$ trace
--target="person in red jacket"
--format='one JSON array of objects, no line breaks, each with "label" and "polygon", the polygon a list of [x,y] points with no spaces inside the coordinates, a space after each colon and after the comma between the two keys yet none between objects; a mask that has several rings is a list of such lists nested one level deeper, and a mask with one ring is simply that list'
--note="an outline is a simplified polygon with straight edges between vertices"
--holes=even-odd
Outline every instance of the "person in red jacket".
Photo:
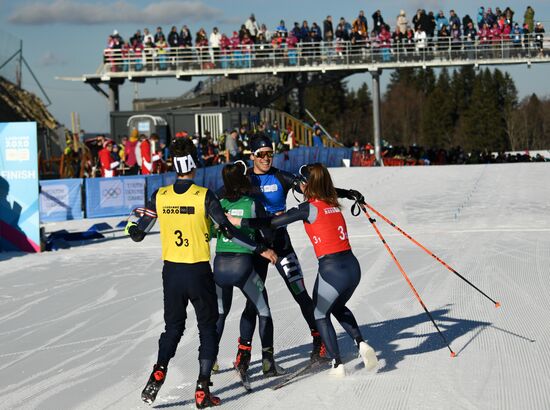
[{"label": "person in red jacket", "polygon": [[111,177],[116,176],[116,168],[119,166],[120,162],[113,159],[111,155],[113,148],[113,143],[110,139],[104,143],[104,148],[100,151],[98,155],[100,164],[101,172],[101,177]]},{"label": "person in red jacket", "polygon": [[151,142],[148,138],[142,135],[143,138],[140,145],[141,161],[141,175],[147,175],[152,174],[153,167],[153,163],[161,158],[156,153],[152,152]]}]

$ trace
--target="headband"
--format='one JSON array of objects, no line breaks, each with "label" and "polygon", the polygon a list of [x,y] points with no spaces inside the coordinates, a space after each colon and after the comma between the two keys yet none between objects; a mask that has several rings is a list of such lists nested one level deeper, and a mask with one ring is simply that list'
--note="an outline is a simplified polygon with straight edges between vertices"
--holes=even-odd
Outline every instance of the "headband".
[{"label": "headband", "polygon": [[175,157],[173,159],[173,164],[175,169],[178,174],[185,174],[189,172],[193,169],[197,167],[191,155],[185,155],[187,156]]},{"label": "headband", "polygon": [[238,160],[234,162],[234,165],[241,164],[244,168],[244,170],[243,175],[247,176],[246,175],[248,167],[246,163],[242,160]]},{"label": "headband", "polygon": [[299,179],[303,182],[307,182],[307,181],[309,177],[309,170],[308,168],[310,164],[303,164],[299,169]]}]

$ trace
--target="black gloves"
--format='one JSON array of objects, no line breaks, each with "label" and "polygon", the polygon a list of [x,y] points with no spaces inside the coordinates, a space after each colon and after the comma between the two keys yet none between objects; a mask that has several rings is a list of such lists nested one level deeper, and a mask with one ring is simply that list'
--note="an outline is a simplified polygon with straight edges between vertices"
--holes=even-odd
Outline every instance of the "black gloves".
[{"label": "black gloves", "polygon": [[355,200],[355,201],[360,203],[361,204],[365,203],[365,199],[363,195],[358,191],[353,189],[349,189],[351,190],[348,190],[348,199]]}]

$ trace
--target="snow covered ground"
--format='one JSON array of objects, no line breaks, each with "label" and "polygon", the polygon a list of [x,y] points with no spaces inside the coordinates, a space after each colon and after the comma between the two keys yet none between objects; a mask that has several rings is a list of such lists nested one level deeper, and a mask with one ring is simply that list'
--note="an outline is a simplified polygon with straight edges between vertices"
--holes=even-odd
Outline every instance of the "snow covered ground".
[{"label": "snow covered ground", "polygon": [[[348,202],[345,211],[353,247],[363,269],[362,280],[348,306],[353,310],[369,343],[378,351],[379,370],[366,372],[350,340],[337,325],[349,377],[336,381],[322,372],[303,378],[275,392],[270,388],[276,381],[263,379],[259,366],[260,350],[257,336],[253,350],[253,394],[245,394],[229,365],[236,352],[239,316],[244,298],[237,292],[220,349],[221,372],[213,377],[213,391],[223,399],[223,408],[246,409],[332,408],[417,409],[550,409],[550,276],[550,163],[465,166],[343,169],[331,170],[337,186],[359,188],[372,205],[503,305],[498,308],[377,217],[379,227],[458,356],[453,359],[365,217],[351,217]],[[159,236],[155,231],[138,245],[114,231],[101,241],[38,255],[0,254],[0,408],[55,409],[146,409],[139,396],[155,360],[158,336],[163,331]],[[276,332],[276,356],[283,367],[295,368],[309,357],[311,339],[303,319],[279,275],[271,267],[267,283]],[[197,373],[197,330],[191,306],[187,328],[154,408],[191,407]],[[316,262],[302,226],[295,224],[289,229],[310,290],[316,274]],[[47,225],[47,231],[88,229],[97,219]],[[107,220],[113,225],[122,218]]]}]

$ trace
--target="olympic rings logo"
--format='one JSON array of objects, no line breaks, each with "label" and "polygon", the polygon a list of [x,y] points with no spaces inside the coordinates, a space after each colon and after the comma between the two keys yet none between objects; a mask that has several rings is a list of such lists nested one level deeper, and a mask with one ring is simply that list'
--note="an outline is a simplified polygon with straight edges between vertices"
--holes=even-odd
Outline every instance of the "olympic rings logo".
[{"label": "olympic rings logo", "polygon": [[107,189],[104,189],[103,192],[103,196],[109,198],[114,198],[118,197],[121,193],[121,189],[119,188],[111,188]]}]

